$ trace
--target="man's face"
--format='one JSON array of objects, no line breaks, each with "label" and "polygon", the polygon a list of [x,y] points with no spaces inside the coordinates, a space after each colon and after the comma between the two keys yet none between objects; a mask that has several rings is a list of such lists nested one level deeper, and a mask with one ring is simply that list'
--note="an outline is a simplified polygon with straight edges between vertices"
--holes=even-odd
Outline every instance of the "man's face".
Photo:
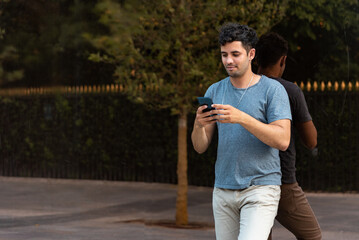
[{"label": "man's face", "polygon": [[233,42],[227,43],[223,46],[221,46],[221,48],[222,62],[227,72],[230,77],[235,78],[242,77],[246,72],[248,69],[251,63],[250,61],[254,58],[255,51],[256,50],[252,49],[247,53],[246,49],[243,47],[241,42],[239,41],[235,41]]}]

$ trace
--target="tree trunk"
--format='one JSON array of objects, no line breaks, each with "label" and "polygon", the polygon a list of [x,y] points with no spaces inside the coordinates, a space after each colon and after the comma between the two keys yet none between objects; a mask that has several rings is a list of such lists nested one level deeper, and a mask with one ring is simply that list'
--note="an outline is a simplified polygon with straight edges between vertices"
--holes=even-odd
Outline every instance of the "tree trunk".
[{"label": "tree trunk", "polygon": [[178,154],[177,175],[178,179],[176,207],[176,225],[188,225],[187,200],[188,185],[187,172],[187,111],[183,109],[182,110],[179,116],[178,123]]}]

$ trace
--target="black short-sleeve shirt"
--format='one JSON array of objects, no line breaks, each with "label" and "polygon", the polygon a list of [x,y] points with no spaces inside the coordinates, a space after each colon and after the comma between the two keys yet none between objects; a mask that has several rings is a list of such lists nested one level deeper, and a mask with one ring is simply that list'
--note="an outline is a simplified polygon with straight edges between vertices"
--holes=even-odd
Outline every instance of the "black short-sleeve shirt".
[{"label": "black short-sleeve shirt", "polygon": [[294,126],[296,122],[299,123],[307,122],[313,120],[308,110],[307,104],[303,93],[299,86],[293,83],[288,81],[281,78],[273,78],[281,83],[285,88],[289,97],[290,104],[292,116],[291,136],[290,145],[286,151],[280,151],[280,155],[282,176],[282,183],[288,184],[296,182],[296,173],[295,175],[296,169],[295,165],[296,163],[296,153],[294,131]]}]

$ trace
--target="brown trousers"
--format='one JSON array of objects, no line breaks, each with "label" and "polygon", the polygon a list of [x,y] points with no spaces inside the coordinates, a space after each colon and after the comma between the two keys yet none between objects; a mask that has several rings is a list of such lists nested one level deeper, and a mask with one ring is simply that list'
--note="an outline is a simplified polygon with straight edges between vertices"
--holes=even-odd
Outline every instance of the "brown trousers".
[{"label": "brown trousers", "polygon": [[[321,230],[319,224],[309,203],[301,187],[296,183],[291,184],[283,184],[281,187],[281,198],[279,203],[278,212],[276,218],[278,222],[295,235],[297,239],[302,240],[322,240]],[[268,240],[272,239],[271,233]]]}]

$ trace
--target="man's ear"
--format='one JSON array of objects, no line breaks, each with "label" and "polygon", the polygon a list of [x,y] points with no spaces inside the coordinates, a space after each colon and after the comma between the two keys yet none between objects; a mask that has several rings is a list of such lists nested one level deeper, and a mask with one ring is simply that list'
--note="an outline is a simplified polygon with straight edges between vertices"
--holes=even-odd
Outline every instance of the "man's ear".
[{"label": "man's ear", "polygon": [[250,50],[248,54],[249,56],[249,60],[252,61],[254,59],[255,55],[255,48],[253,48],[251,49]]},{"label": "man's ear", "polygon": [[287,56],[282,56],[280,59],[280,67],[281,67],[285,66],[286,62],[286,60]]}]

